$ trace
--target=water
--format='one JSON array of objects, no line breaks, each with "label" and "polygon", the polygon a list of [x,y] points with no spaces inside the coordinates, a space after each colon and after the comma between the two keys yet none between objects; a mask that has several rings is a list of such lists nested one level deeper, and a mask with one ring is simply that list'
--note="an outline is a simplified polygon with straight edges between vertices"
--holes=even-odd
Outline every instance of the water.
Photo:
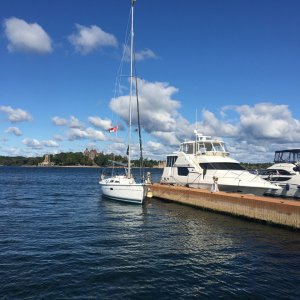
[{"label": "water", "polygon": [[[124,204],[108,200],[102,200],[98,181],[100,169],[62,168],[24,168],[0,167],[0,299],[180,299],[201,298],[250,299],[299,299],[300,273],[300,232],[263,225],[252,222],[154,199],[146,201],[143,206]],[[153,175],[156,181],[159,177],[159,170]]]}]

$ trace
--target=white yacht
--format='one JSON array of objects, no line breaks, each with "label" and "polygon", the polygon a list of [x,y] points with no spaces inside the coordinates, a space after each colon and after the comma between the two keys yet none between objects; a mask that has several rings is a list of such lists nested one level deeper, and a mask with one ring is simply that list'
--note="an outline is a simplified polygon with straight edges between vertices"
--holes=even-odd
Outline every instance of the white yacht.
[{"label": "white yacht", "polygon": [[249,172],[242,167],[239,162],[229,157],[229,153],[226,149],[225,144],[222,140],[202,135],[195,130],[195,140],[186,141],[181,144],[179,151],[167,156],[166,166],[163,171],[161,182],[163,184],[182,185],[194,188],[211,189],[213,184],[217,182],[220,191],[233,192],[237,192],[262,196],[268,190],[282,190],[279,186],[270,183],[264,180],[259,176]]},{"label": "white yacht", "polygon": [[292,149],[286,150],[275,151],[274,164],[266,170],[260,170],[259,173],[262,178],[270,182],[278,185],[282,187],[282,190],[273,191],[273,190],[267,191],[267,194],[283,197],[287,197],[300,198],[300,149]]}]

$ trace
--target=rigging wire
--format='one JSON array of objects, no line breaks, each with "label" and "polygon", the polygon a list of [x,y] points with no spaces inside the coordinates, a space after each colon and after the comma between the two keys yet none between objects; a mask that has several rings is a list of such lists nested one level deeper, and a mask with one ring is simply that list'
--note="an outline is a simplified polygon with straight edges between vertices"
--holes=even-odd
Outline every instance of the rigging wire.
[{"label": "rigging wire", "polygon": [[141,133],[140,114],[139,103],[138,88],[138,84],[136,66],[136,57],[135,48],[134,51],[134,67],[135,85],[136,96],[137,106],[137,114],[138,132],[139,139],[140,153],[140,176],[144,181],[144,174],[143,157],[143,153],[142,140]]}]

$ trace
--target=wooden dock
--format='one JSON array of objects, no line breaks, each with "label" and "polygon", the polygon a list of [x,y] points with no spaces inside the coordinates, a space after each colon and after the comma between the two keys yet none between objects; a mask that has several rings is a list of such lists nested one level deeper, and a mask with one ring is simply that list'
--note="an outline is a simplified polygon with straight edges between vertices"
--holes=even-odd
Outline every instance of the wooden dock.
[{"label": "wooden dock", "polygon": [[211,193],[210,191],[202,189],[197,189],[180,186],[176,186],[157,184],[153,184],[151,188],[154,197],[183,204],[202,208],[233,215],[263,221],[273,224],[275,224],[300,229],[300,201],[292,200],[288,200],[281,198],[262,197],[251,195],[222,192]]}]

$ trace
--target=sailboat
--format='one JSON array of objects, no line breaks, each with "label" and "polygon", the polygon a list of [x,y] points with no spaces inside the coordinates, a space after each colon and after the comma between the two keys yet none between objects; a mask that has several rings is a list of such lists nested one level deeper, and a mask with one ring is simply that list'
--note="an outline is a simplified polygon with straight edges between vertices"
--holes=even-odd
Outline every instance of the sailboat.
[{"label": "sailboat", "polygon": [[[129,107],[129,126],[127,157],[128,155],[128,162],[127,169],[124,175],[117,175],[106,178],[103,176],[100,177],[99,185],[100,184],[103,196],[109,198],[120,201],[134,203],[138,204],[142,204],[146,196],[147,190],[147,185],[145,181],[137,182],[133,176],[132,172],[131,163],[131,149],[132,127],[132,101],[134,97],[133,95],[133,76],[136,79],[135,83],[137,84],[136,74],[133,75],[133,66],[134,54],[133,50],[134,46],[134,28],[133,24],[134,8],[134,4],[136,0],[131,0],[131,19],[130,42],[130,84]],[[138,112],[138,128],[140,145],[141,159],[142,161],[142,149],[141,130],[139,120],[139,109]],[[138,101],[137,89],[136,88],[137,105]]]}]

